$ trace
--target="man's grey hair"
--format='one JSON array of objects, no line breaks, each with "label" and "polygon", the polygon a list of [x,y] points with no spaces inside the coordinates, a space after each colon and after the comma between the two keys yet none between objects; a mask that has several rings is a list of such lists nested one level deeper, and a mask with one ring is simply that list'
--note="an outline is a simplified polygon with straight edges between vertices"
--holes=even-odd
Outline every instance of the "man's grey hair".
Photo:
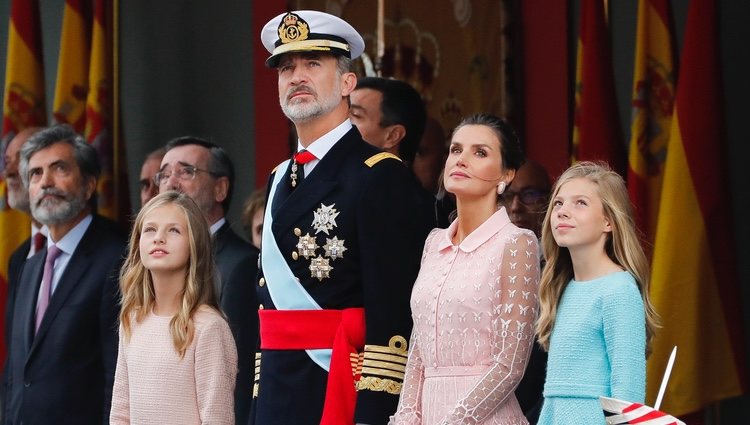
[{"label": "man's grey hair", "polygon": [[222,207],[226,215],[228,213],[232,197],[234,187],[235,173],[234,165],[228,153],[224,149],[213,142],[203,138],[194,136],[183,136],[170,140],[165,146],[165,152],[180,146],[191,145],[201,146],[207,149],[210,154],[210,160],[208,165],[208,169],[215,177],[227,177],[229,182],[227,195],[225,199],[222,203]]},{"label": "man's grey hair", "polygon": [[99,179],[101,168],[99,158],[96,149],[85,141],[83,137],[78,134],[67,124],[60,124],[51,126],[40,131],[31,136],[23,146],[20,153],[20,165],[19,163],[20,174],[24,185],[28,190],[29,184],[29,162],[31,157],[36,153],[57,143],[66,143],[73,147],[75,160],[84,179],[89,178]]},{"label": "man's grey hair", "polygon": [[337,60],[337,69],[339,76],[340,76],[346,73],[353,72],[354,68],[352,59],[346,56],[340,55],[336,56]]}]

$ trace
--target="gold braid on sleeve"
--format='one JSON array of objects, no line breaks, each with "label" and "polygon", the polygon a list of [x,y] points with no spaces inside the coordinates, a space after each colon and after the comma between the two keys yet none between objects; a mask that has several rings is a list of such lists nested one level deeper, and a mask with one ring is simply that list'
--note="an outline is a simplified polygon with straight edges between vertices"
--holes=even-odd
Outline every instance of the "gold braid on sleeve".
[{"label": "gold braid on sleeve", "polygon": [[261,360],[261,353],[256,353],[255,356],[254,377],[253,392],[253,398],[257,398],[259,389],[260,370]]},{"label": "gold braid on sleeve", "polygon": [[365,390],[385,392],[396,395],[400,394],[405,372],[405,367],[407,360],[408,344],[405,338],[399,335],[395,335],[390,340],[388,346],[370,345],[365,345],[364,350],[364,357],[361,370],[361,378],[357,382],[356,387],[358,391]]}]

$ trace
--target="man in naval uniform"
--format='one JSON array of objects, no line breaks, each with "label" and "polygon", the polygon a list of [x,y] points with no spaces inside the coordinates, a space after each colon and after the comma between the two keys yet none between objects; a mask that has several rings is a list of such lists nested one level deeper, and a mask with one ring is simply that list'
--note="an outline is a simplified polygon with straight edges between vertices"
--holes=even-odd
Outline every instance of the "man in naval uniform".
[{"label": "man in naval uniform", "polygon": [[260,322],[260,351],[256,356],[256,378],[251,422],[260,425],[295,424],[385,424],[396,407],[402,383],[412,323],[409,304],[411,289],[418,272],[422,249],[427,232],[434,224],[426,221],[429,206],[418,201],[416,180],[398,158],[366,143],[348,118],[350,93],[356,86],[356,75],[351,72],[351,60],[363,53],[364,39],[346,22],[334,16],[314,11],[297,11],[279,15],[266,24],[260,37],[270,54],[267,65],[278,70],[279,101],[286,116],[295,124],[298,139],[297,154],[277,167],[270,177],[262,241],[261,264],[257,285]]}]

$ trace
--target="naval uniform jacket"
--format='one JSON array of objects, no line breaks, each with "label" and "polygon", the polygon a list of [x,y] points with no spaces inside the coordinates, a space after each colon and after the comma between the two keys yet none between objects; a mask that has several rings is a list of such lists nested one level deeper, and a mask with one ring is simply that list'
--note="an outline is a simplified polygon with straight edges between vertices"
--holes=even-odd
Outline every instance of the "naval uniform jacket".
[{"label": "naval uniform jacket", "polygon": [[[352,127],[329,151],[309,174],[292,189],[290,179],[291,162],[286,168],[278,167],[270,178],[269,193],[276,173],[285,173],[268,205],[273,218],[272,226],[264,226],[264,232],[270,231],[288,266],[312,299],[323,309],[343,309],[362,306],[365,311],[365,348],[355,368],[362,373],[357,388],[355,423],[383,424],[395,410],[403,377],[403,365],[396,361],[387,366],[374,360],[370,353],[392,353],[394,359],[405,355],[412,325],[409,303],[412,286],[416,278],[426,235],[435,224],[430,206],[418,194],[418,184],[409,170],[395,157],[365,143],[356,128]],[[256,362],[256,380],[254,408],[250,422],[260,425],[319,424],[325,396],[327,372],[302,350],[259,350]],[[264,274],[261,263],[257,287],[260,309],[275,309]],[[311,269],[313,257],[320,257],[332,267],[326,277],[318,278]],[[324,247],[334,237],[344,249],[341,258],[332,258]],[[313,237],[318,247],[312,256],[297,246],[307,236]],[[316,214],[336,223],[323,231],[320,224],[315,224]],[[260,256],[267,255],[265,241]],[[401,370],[394,374],[387,369]],[[353,358],[353,370],[358,360]]]}]

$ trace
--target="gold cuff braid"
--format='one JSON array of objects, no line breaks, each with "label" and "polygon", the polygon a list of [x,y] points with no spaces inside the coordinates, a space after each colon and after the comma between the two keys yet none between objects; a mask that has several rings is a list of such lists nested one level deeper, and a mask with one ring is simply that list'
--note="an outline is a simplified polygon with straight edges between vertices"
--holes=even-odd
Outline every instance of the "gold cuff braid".
[{"label": "gold cuff braid", "polygon": [[357,382],[356,387],[357,391],[366,390],[385,392],[396,395],[400,394],[402,383],[387,379],[383,379],[376,377],[363,377]]},{"label": "gold cuff braid", "polygon": [[259,385],[260,371],[261,357],[261,353],[255,353],[255,365],[254,378],[253,391],[252,398],[258,398]]},{"label": "gold cuff braid", "polygon": [[388,346],[370,345],[365,345],[364,350],[364,357],[361,370],[361,378],[356,385],[357,390],[365,390],[385,392],[397,395],[400,393],[404,376],[408,350],[407,349],[407,340],[399,334],[391,338]]}]

